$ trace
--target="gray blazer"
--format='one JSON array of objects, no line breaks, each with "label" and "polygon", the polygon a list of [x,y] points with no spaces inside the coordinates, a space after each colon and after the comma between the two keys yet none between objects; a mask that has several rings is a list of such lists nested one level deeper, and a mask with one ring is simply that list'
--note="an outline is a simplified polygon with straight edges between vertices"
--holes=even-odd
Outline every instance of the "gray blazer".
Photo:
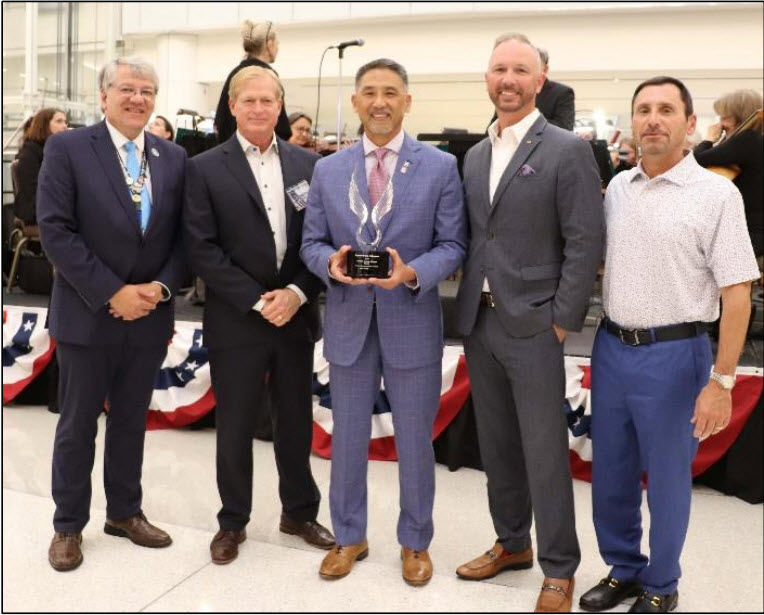
[{"label": "gray blazer", "polygon": [[488,137],[468,151],[464,165],[464,185],[471,229],[470,246],[458,295],[458,328],[463,335],[468,335],[475,325],[484,278],[488,280],[496,305],[497,315],[507,333],[514,337],[528,337],[549,329],[553,323],[567,330],[578,331],[582,328],[597,268],[602,256],[603,232],[603,205],[597,168],[590,145],[570,132],[551,125],[541,116],[530,128],[504,172],[492,201],[489,197],[489,179],[492,149]]}]

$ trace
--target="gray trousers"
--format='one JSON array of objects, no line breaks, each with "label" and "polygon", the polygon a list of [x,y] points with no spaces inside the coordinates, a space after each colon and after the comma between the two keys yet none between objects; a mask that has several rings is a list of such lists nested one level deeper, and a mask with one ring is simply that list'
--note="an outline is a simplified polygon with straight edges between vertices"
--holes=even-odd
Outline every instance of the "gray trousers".
[{"label": "gray trousers", "polygon": [[580,551],[576,534],[572,482],[569,461],[567,425],[563,408],[565,384],[563,348],[552,329],[527,338],[513,338],[506,333],[492,308],[481,306],[475,327],[465,341],[465,350],[473,397],[481,457],[487,477],[489,507],[499,541],[507,551],[518,552],[531,546],[530,529],[533,515],[535,519],[538,561],[546,577],[572,578],[580,561]]}]

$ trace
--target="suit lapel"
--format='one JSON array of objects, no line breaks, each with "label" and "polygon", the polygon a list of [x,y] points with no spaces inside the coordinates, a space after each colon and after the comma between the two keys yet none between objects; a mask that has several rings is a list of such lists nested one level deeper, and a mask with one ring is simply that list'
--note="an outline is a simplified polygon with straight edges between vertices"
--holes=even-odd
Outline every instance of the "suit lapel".
[{"label": "suit lapel", "polygon": [[166,161],[162,159],[160,155],[154,155],[155,152],[159,153],[159,148],[156,147],[156,141],[159,139],[146,131],[144,139],[144,146],[149,168],[151,183],[151,208],[146,235],[148,235],[154,227],[158,218],[159,207],[163,204],[162,192],[165,182]]},{"label": "suit lapel", "polygon": [[485,139],[482,144],[477,146],[483,148],[477,151],[478,159],[476,165],[479,172],[478,184],[481,194],[481,198],[480,202],[485,204],[487,211],[491,212],[492,206],[490,195],[490,173],[492,161],[492,148],[490,139]]},{"label": "suit lapel", "polygon": [[397,209],[405,206],[406,200],[406,194],[409,188],[411,182],[411,178],[415,175],[420,160],[419,151],[421,147],[420,143],[406,134],[397,161],[393,176],[393,206],[392,210],[382,221],[380,225],[380,229],[384,235],[394,216]]},{"label": "suit lapel", "polygon": [[99,161],[120,205],[123,209],[134,229],[137,233],[142,234],[135,206],[129,196],[129,189],[126,183],[120,160],[113,141],[104,122],[101,122],[92,135],[92,146]]},{"label": "suit lapel", "polygon": [[235,134],[223,144],[222,149],[225,155],[224,158],[225,163],[231,173],[246,191],[252,199],[265,218],[268,219],[263,200],[258,187],[256,180],[238,140]]},{"label": "suit lapel", "polygon": [[294,207],[290,197],[285,191],[289,188],[300,182],[302,178],[299,174],[298,166],[294,161],[291,151],[285,145],[283,140],[277,138],[279,156],[282,174],[284,190],[285,224],[288,238],[289,234],[289,230],[294,211]]},{"label": "suit lapel", "polygon": [[491,204],[491,211],[493,211],[504,193],[517,174],[518,171],[541,141],[544,128],[548,122],[541,116],[533,123],[527,133],[523,138],[504,172],[498,185]]}]

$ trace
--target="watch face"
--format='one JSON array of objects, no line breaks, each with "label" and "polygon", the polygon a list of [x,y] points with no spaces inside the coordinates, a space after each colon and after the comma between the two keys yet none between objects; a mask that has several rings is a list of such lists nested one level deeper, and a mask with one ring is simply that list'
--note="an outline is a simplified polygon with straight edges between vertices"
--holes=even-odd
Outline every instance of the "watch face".
[{"label": "watch face", "polygon": [[735,381],[735,377],[733,376],[720,374],[715,372],[711,373],[711,378],[720,384],[724,388],[730,390],[734,387]]}]

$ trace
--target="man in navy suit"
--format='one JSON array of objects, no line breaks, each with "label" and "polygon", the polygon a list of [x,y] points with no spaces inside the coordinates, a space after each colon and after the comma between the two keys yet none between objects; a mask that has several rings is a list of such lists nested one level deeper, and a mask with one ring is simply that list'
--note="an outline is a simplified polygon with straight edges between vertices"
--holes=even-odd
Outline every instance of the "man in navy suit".
[{"label": "man in navy suit", "polygon": [[282,506],[280,531],[298,536],[316,548],[331,549],[335,537],[316,521],[321,496],[312,475],[309,461],[312,436],[312,382],[314,343],[321,337],[317,297],[323,286],[298,258],[310,177],[318,156],[277,138],[274,133],[283,102],[283,88],[274,71],[253,65],[238,71],[229,84],[229,106],[238,126],[234,135],[221,145],[189,161],[184,229],[190,264],[207,285],[204,318],[205,344],[209,348],[212,382],[217,402],[217,484],[223,506],[218,514],[219,529],[210,546],[212,562],[227,565],[238,556],[238,545],[244,542],[252,507],[253,456],[252,440],[257,408],[262,402],[267,372],[274,401],[274,445]]},{"label": "man in navy suit", "polygon": [[107,402],[104,462],[104,484],[107,503],[105,533],[125,537],[143,547],[164,547],[171,544],[171,537],[148,522],[142,511],[141,474],[146,416],[155,380],[173,330],[173,294],[178,287],[184,271],[179,229],[184,184],[185,152],[180,147],[143,131],[154,108],[159,79],[151,65],[137,58],[122,58],[107,63],[99,74],[100,98],[106,121],[93,126],[57,134],[48,140],[39,179],[38,220],[42,244],[56,271],[50,307],[50,333],[56,341],[60,373],[59,397],[60,411],[53,452],[52,492],[56,507],[53,521],[55,533],[49,551],[49,562],[55,570],[71,570],[82,563],[81,533],[89,518],[97,420]]},{"label": "man in navy suit", "polygon": [[[427,551],[433,535],[434,459],[431,437],[440,398],[443,337],[438,283],[458,269],[465,255],[467,239],[466,216],[455,157],[406,136],[401,123],[411,104],[406,70],[393,60],[379,59],[362,66],[357,73],[352,103],[363,124],[364,138],[352,147],[317,162],[309,195],[301,254],[308,268],[327,283],[324,355],[330,364],[333,421],[330,505],[337,546],[325,557],[319,573],[325,579],[337,579],[349,573],[354,562],[367,556],[366,526],[367,520],[366,475],[372,411],[382,377],[392,413],[399,464],[400,510],[397,537],[402,549],[403,579],[411,585],[423,585],[431,579],[432,565]],[[389,279],[354,279],[347,275],[348,250],[358,249],[362,232],[372,237],[381,230],[379,250],[387,249],[392,264]],[[361,199],[370,208],[392,201],[392,210],[383,217],[367,216],[378,223],[377,229],[370,223],[360,230],[357,213]]]}]

